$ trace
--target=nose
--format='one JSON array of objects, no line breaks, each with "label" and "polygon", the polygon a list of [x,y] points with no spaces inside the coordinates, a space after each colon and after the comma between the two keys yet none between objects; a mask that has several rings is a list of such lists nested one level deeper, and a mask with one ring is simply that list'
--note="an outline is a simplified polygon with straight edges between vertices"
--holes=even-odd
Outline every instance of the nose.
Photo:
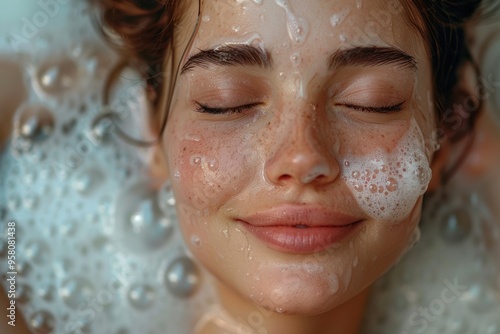
[{"label": "nose", "polygon": [[340,167],[334,155],[334,149],[335,143],[320,131],[321,126],[313,115],[303,114],[281,123],[275,137],[276,143],[275,148],[266,161],[265,168],[265,173],[268,180],[274,184],[279,185],[285,185],[290,183],[299,184],[326,184],[335,180],[338,176],[340,172]]}]

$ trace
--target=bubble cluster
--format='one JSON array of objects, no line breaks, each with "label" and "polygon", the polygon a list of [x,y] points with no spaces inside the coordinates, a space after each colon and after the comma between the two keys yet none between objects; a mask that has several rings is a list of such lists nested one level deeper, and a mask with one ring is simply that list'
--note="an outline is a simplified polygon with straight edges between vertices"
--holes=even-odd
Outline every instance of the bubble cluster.
[{"label": "bubble cluster", "polygon": [[359,204],[365,212],[375,219],[393,222],[400,221],[408,216],[417,200],[426,190],[431,177],[429,162],[422,149],[418,126],[414,120],[412,126],[407,135],[392,152],[386,153],[379,150],[365,157],[359,157],[345,158],[342,175],[353,193]]}]

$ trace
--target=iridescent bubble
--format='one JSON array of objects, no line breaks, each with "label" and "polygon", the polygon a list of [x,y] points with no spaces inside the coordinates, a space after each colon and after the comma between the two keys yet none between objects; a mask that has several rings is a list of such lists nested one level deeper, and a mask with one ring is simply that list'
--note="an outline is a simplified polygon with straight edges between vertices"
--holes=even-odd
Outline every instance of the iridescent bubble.
[{"label": "iridescent bubble", "polygon": [[52,333],[55,327],[55,320],[53,315],[47,311],[44,310],[35,312],[30,318],[29,323],[36,334],[47,334]]},{"label": "iridescent bubble", "polygon": [[27,261],[23,260],[20,260],[16,262],[16,272],[21,276],[27,276],[31,273],[32,269],[32,268],[31,264]]},{"label": "iridescent bubble", "polygon": [[469,308],[479,314],[487,313],[495,308],[496,302],[493,290],[483,282],[479,281],[471,284],[466,292],[461,296],[461,300],[468,302]]},{"label": "iridescent bubble", "polygon": [[66,92],[75,86],[78,74],[78,66],[72,59],[66,58],[63,59],[51,60],[41,66],[38,70],[36,76],[40,87],[43,92],[49,95],[59,95]]},{"label": "iridescent bubble", "polygon": [[83,195],[87,195],[91,193],[103,183],[104,179],[104,175],[99,169],[93,168],[91,169],[85,170],[78,174],[75,178],[73,184],[74,189]]},{"label": "iridescent bubble", "polygon": [[113,128],[115,126],[112,120],[108,117],[104,117],[96,120],[92,124],[89,136],[98,142],[95,144],[99,144],[102,142],[106,142],[110,140]]},{"label": "iridescent bubble", "polygon": [[359,184],[355,184],[354,187],[354,189],[358,192],[362,192],[364,189],[363,185]]},{"label": "iridescent bubble", "polygon": [[470,234],[472,229],[472,225],[471,218],[468,212],[463,209],[457,208],[457,209],[449,213],[442,218],[440,229],[441,235],[443,239],[451,243],[458,243],[462,241],[467,238]]},{"label": "iridescent bubble", "polygon": [[39,296],[43,299],[47,301],[51,301],[53,300],[54,292],[54,287],[51,285],[43,285],[39,287],[37,291]]},{"label": "iridescent bubble", "polygon": [[185,256],[182,256],[174,260],[168,267],[165,276],[166,285],[169,291],[175,296],[181,298],[186,298],[192,295],[196,290],[199,284],[200,279],[199,272],[194,262],[189,258]]},{"label": "iridescent bubble", "polygon": [[161,188],[158,193],[158,204],[159,206],[165,214],[171,214],[173,209],[174,211],[176,202],[173,191],[171,181],[166,181]]},{"label": "iridescent bubble", "polygon": [[90,281],[84,278],[78,276],[67,279],[62,285],[60,289],[59,293],[62,299],[66,305],[74,309],[75,309],[89,298],[93,296],[94,292],[94,288]]},{"label": "iridescent bubble", "polygon": [[165,245],[169,238],[173,230],[174,221],[173,210],[171,210],[169,215],[164,214],[158,203],[158,197],[152,189],[148,189],[145,185],[139,184],[125,190],[117,205],[116,211],[119,230],[117,231],[121,236],[123,243],[127,250],[134,251],[150,251],[155,250]]},{"label": "iridescent bubble", "polygon": [[487,325],[485,334],[500,334],[500,323],[493,323],[488,325]]},{"label": "iridescent bubble", "polygon": [[150,308],[154,302],[155,298],[155,290],[151,286],[147,285],[140,284],[136,284],[131,287],[127,295],[129,301],[132,306],[140,310],[144,310]]},{"label": "iridescent bubble", "polygon": [[25,247],[24,251],[25,257],[34,263],[41,264],[47,262],[49,255],[49,248],[45,242],[38,240],[34,240],[27,243]]},{"label": "iridescent bubble", "polygon": [[55,122],[53,113],[43,106],[35,104],[23,105],[18,111],[18,115],[15,126],[15,135],[23,139],[32,143],[37,143],[45,141],[53,132]]},{"label": "iridescent bubble", "polygon": [[388,178],[386,182],[386,189],[391,192],[393,192],[397,190],[398,188],[398,183],[396,179],[392,178]]}]

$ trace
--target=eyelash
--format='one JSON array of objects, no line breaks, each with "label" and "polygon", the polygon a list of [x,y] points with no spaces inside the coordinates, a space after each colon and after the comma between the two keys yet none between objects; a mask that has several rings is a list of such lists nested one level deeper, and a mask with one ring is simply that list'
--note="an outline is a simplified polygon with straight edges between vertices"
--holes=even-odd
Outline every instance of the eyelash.
[{"label": "eyelash", "polygon": [[405,102],[401,102],[401,103],[394,105],[378,107],[368,107],[360,106],[349,104],[340,104],[337,106],[343,106],[353,110],[358,111],[372,113],[376,113],[387,114],[399,112],[403,110],[403,106]]},{"label": "eyelash", "polygon": [[[255,103],[234,107],[223,108],[211,107],[206,106],[196,101],[196,112],[203,113],[218,115],[226,114],[241,113],[245,111],[253,108],[257,106],[261,105],[261,103]],[[340,104],[337,106],[343,106],[353,110],[358,111],[372,113],[376,113],[387,114],[399,112],[403,109],[404,102],[398,104],[389,106],[375,107],[368,107],[360,106],[349,104]]]},{"label": "eyelash", "polygon": [[255,103],[234,107],[222,108],[205,106],[198,102],[196,102],[197,107],[196,108],[196,112],[203,113],[213,114],[218,115],[224,114],[241,113],[245,111],[246,110],[253,108],[262,104],[263,103]]}]

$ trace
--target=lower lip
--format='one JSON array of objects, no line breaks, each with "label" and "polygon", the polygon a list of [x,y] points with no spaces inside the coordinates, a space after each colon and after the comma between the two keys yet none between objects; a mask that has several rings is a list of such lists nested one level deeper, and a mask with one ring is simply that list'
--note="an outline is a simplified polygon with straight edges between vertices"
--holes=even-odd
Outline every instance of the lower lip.
[{"label": "lower lip", "polygon": [[256,226],[240,221],[246,230],[268,245],[269,247],[283,252],[303,254],[320,252],[343,240],[350,234],[354,232],[361,223],[361,221],[349,225],[336,227],[318,227],[298,228],[290,226]]}]

